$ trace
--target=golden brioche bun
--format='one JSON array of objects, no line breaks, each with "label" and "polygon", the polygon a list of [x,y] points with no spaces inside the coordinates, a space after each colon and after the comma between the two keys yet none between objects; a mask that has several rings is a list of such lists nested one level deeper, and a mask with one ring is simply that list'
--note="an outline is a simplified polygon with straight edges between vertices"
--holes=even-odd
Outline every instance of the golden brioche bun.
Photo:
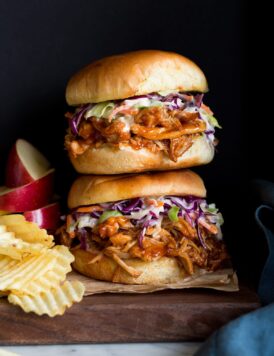
[{"label": "golden brioche bun", "polygon": [[199,197],[206,197],[206,190],[203,181],[197,174],[189,170],[181,170],[177,171],[173,171],[157,173],[146,173],[133,175],[99,176],[82,176],[76,179],[69,192],[68,199],[68,206],[71,209],[84,205],[89,205],[110,202],[139,197],[152,196],[175,195],[181,196],[192,195]]},{"label": "golden brioche bun", "polygon": [[214,158],[214,147],[209,143],[204,135],[193,139],[193,144],[183,155],[178,158],[177,162],[172,161],[163,151],[156,152],[154,153],[145,148],[137,150],[125,145],[118,148],[108,144],[105,144],[98,148],[89,148],[82,154],[75,157],[69,152],[69,157],[71,162],[77,172],[83,174],[111,174],[134,173],[152,170],[167,170],[191,167],[208,163]]},{"label": "golden brioche bun", "polygon": [[187,92],[193,91],[200,92],[205,92],[208,90],[206,78],[201,70],[194,62],[183,56],[172,52],[168,52],[157,50],[142,50],[123,54],[106,57],[90,64],[79,71],[69,80],[66,90],[66,100],[69,105],[76,105],[128,98],[133,96],[146,94],[154,92],[176,90]]},{"label": "golden brioche bun", "polygon": [[97,255],[91,252],[80,249],[71,250],[75,258],[73,265],[74,269],[83,274],[91,278],[118,283],[131,284],[146,284],[155,285],[173,283],[183,278],[187,277],[187,274],[183,267],[180,266],[175,258],[169,257],[163,257],[158,260],[150,262],[145,262],[139,259],[131,259],[125,260],[125,263],[138,271],[142,272],[139,277],[134,277],[129,274],[122,268],[111,258],[104,256],[98,261],[94,263],[88,263]]}]

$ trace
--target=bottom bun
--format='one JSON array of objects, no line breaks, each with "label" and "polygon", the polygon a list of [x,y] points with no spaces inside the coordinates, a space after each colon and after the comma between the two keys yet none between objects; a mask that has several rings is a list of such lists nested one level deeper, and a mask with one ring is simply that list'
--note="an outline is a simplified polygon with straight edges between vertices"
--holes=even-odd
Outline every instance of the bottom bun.
[{"label": "bottom bun", "polygon": [[167,257],[163,257],[156,261],[149,262],[145,262],[139,259],[130,259],[126,260],[126,264],[132,267],[141,273],[139,277],[133,277],[122,268],[112,259],[104,255],[98,262],[88,264],[96,255],[94,253],[80,249],[76,249],[71,251],[75,257],[75,260],[73,264],[74,269],[84,275],[95,279],[126,284],[146,284],[155,285],[173,283],[188,276],[185,270],[179,266],[175,258]]},{"label": "bottom bun", "polygon": [[213,159],[214,153],[214,147],[208,141],[204,135],[195,138],[193,144],[183,155],[178,158],[177,162],[170,160],[168,156],[162,151],[154,153],[145,148],[137,150],[125,145],[118,148],[106,144],[98,148],[90,148],[76,158],[69,154],[70,159],[76,171],[83,174],[109,174],[132,173],[136,173],[151,170],[165,170],[185,168],[209,163]]}]

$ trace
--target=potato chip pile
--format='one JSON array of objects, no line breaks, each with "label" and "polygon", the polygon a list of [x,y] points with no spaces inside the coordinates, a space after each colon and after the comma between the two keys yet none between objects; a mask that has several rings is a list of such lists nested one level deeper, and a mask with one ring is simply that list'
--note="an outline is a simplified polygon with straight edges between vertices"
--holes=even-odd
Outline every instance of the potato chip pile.
[{"label": "potato chip pile", "polygon": [[47,234],[46,230],[40,229],[35,223],[27,222],[23,215],[15,214],[17,215],[6,215],[0,216],[0,296],[7,296],[9,302],[13,304],[18,305],[26,312],[33,312],[39,315],[46,314],[52,317],[63,314],[66,308],[70,307],[75,302],[80,302],[84,294],[84,285],[77,281],[70,282],[65,280],[67,273],[71,271],[71,264],[75,259],[66,246],[58,245],[54,245],[53,236]]}]

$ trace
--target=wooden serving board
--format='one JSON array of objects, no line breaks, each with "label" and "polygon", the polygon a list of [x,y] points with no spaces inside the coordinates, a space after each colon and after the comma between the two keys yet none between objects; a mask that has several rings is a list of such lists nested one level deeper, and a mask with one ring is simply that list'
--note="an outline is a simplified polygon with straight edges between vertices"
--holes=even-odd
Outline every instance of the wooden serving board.
[{"label": "wooden serving board", "polygon": [[260,306],[258,298],[255,292],[242,285],[239,292],[220,292],[212,290],[199,289],[183,290],[172,290],[157,292],[150,294],[104,294],[88,296],[81,303],[76,304],[63,315],[53,318],[24,313],[19,308],[9,304],[5,299],[0,298],[0,345],[50,344],[130,342],[188,341],[195,340],[201,340],[207,337],[215,330],[229,321]]}]

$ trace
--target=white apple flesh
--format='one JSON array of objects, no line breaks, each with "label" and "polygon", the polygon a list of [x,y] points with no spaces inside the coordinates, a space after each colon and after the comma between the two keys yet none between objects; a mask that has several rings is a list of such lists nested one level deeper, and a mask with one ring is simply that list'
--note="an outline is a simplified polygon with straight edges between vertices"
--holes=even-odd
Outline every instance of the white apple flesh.
[{"label": "white apple flesh", "polygon": [[40,208],[43,206],[48,204],[52,196],[53,192],[54,170],[55,169],[51,169],[38,179],[28,184],[15,188],[11,189],[4,186],[0,188],[0,210],[8,212],[23,212]]},{"label": "white apple flesh", "polygon": [[41,228],[48,230],[55,230],[59,227],[60,223],[60,207],[58,202],[53,203],[38,209],[30,211],[24,212],[24,215],[27,221],[34,222]]},{"label": "white apple flesh", "polygon": [[18,139],[10,151],[7,163],[6,170],[6,179],[5,183],[7,187],[12,188],[22,186],[34,181],[42,177],[50,169],[50,164],[48,160],[33,146],[28,142],[22,139]]}]

